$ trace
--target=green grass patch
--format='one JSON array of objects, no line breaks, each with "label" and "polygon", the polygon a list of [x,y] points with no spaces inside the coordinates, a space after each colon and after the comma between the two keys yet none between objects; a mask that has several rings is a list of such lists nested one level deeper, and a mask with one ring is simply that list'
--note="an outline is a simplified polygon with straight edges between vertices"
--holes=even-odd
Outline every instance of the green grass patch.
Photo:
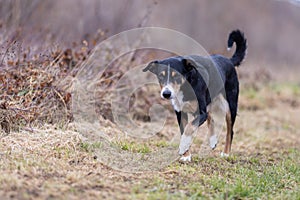
[{"label": "green grass patch", "polygon": [[269,86],[269,88],[277,94],[282,94],[291,95],[295,96],[300,95],[300,84],[298,83],[291,83],[288,82],[284,83],[274,83]]},{"label": "green grass patch", "polygon": [[161,148],[169,146],[168,142],[164,140],[160,140],[158,141],[154,141],[154,143],[153,144],[157,147]]},{"label": "green grass patch", "polygon": [[168,170],[173,170],[179,172],[171,178],[167,177],[154,177],[150,182],[149,180],[143,184],[135,187],[134,197],[143,197],[143,199],[300,199],[300,172],[299,159],[300,155],[299,150],[293,149],[281,153],[283,157],[274,157],[272,163],[265,157],[272,157],[271,155],[259,156],[255,155],[247,157],[237,156],[232,156],[228,158],[212,158],[198,159],[189,164],[183,164],[175,163],[170,166]]},{"label": "green grass patch", "polygon": [[114,145],[118,146],[121,149],[125,151],[128,151],[136,153],[150,153],[151,151],[150,146],[149,148],[148,144],[144,143],[139,143],[132,141],[117,141],[119,142],[114,142]]},{"label": "green grass patch", "polygon": [[79,145],[82,150],[86,152],[91,152],[95,150],[96,149],[100,149],[102,147],[102,143],[100,142],[96,142],[92,143],[88,142],[81,142],[80,145]]},{"label": "green grass patch", "polygon": [[247,87],[249,88],[243,88],[243,90],[241,90],[241,95],[245,96],[247,99],[255,99],[259,98],[259,90],[252,87]]}]

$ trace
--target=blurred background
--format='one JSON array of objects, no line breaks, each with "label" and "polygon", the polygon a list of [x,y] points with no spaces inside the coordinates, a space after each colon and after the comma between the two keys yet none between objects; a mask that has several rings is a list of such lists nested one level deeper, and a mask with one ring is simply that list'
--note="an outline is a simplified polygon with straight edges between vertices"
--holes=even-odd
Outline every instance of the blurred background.
[{"label": "blurred background", "polygon": [[0,0],[0,46],[5,50],[10,43],[17,38],[22,39],[22,49],[30,47],[32,52],[49,50],[57,45],[62,46],[69,46],[74,42],[82,41],[98,35],[108,37],[115,34],[135,27],[156,26],[174,29],[190,36],[199,42],[211,53],[222,53],[229,56],[234,52],[226,52],[226,42],[230,30],[239,28],[244,31],[249,43],[248,55],[246,65],[252,68],[264,68],[278,76],[283,70],[285,76],[297,78],[300,60],[299,52],[300,40],[300,5],[299,1],[257,0],[245,0],[241,1],[231,0],[218,1],[202,0],[190,0],[186,2],[177,0],[151,1],[127,0],[121,1],[113,0],[109,1],[101,0],[66,0],[62,1],[54,0]]}]

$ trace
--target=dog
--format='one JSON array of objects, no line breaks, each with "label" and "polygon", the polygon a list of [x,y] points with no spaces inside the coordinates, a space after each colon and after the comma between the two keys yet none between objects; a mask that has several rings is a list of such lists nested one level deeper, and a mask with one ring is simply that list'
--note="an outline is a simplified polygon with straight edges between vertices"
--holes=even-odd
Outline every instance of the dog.
[{"label": "dog", "polygon": [[[190,147],[192,143],[193,135],[199,126],[207,121],[209,133],[209,140],[210,148],[213,149],[217,146],[217,135],[215,132],[215,120],[218,112],[224,113],[224,117],[226,121],[227,131],[224,151],[221,154],[221,156],[228,156],[230,152],[234,133],[233,128],[237,115],[239,88],[238,76],[235,67],[238,67],[245,58],[247,47],[247,41],[243,33],[239,30],[234,30],[229,35],[227,43],[229,51],[235,42],[236,48],[235,52],[231,58],[226,57],[218,54],[214,54],[209,56],[202,56],[194,55],[170,57],[163,60],[156,60],[149,63],[143,70],[143,72],[149,71],[156,75],[161,88],[160,95],[162,99],[170,100],[175,111],[181,134],[179,148],[180,162],[190,162],[191,158]],[[188,113],[193,114],[193,120],[188,121]]]}]

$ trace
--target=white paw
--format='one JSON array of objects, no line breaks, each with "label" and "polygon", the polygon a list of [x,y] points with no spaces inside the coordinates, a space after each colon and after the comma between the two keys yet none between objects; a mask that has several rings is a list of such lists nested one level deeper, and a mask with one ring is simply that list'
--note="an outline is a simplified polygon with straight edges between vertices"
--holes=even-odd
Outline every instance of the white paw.
[{"label": "white paw", "polygon": [[179,163],[180,162],[184,163],[191,162],[191,159],[192,155],[190,154],[187,156],[183,156],[179,159]]},{"label": "white paw", "polygon": [[181,137],[180,141],[179,150],[179,155],[182,155],[189,150],[192,142],[192,136],[186,136],[184,133]]},{"label": "white paw", "polygon": [[223,152],[222,151],[220,156],[223,157],[229,157],[229,154],[227,154]]},{"label": "white paw", "polygon": [[215,149],[217,145],[218,141],[217,137],[218,136],[214,135],[212,136],[211,136],[209,140],[210,140],[210,145],[211,149]]}]

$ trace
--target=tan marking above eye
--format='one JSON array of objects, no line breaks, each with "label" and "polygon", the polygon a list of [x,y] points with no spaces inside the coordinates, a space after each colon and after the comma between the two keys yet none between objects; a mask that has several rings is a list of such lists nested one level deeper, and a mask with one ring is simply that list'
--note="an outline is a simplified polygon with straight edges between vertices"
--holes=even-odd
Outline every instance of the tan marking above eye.
[{"label": "tan marking above eye", "polygon": [[167,72],[163,71],[160,73],[164,76],[167,74],[165,73]]},{"label": "tan marking above eye", "polygon": [[174,71],[172,71],[171,75],[173,78],[176,74],[176,72]]}]

